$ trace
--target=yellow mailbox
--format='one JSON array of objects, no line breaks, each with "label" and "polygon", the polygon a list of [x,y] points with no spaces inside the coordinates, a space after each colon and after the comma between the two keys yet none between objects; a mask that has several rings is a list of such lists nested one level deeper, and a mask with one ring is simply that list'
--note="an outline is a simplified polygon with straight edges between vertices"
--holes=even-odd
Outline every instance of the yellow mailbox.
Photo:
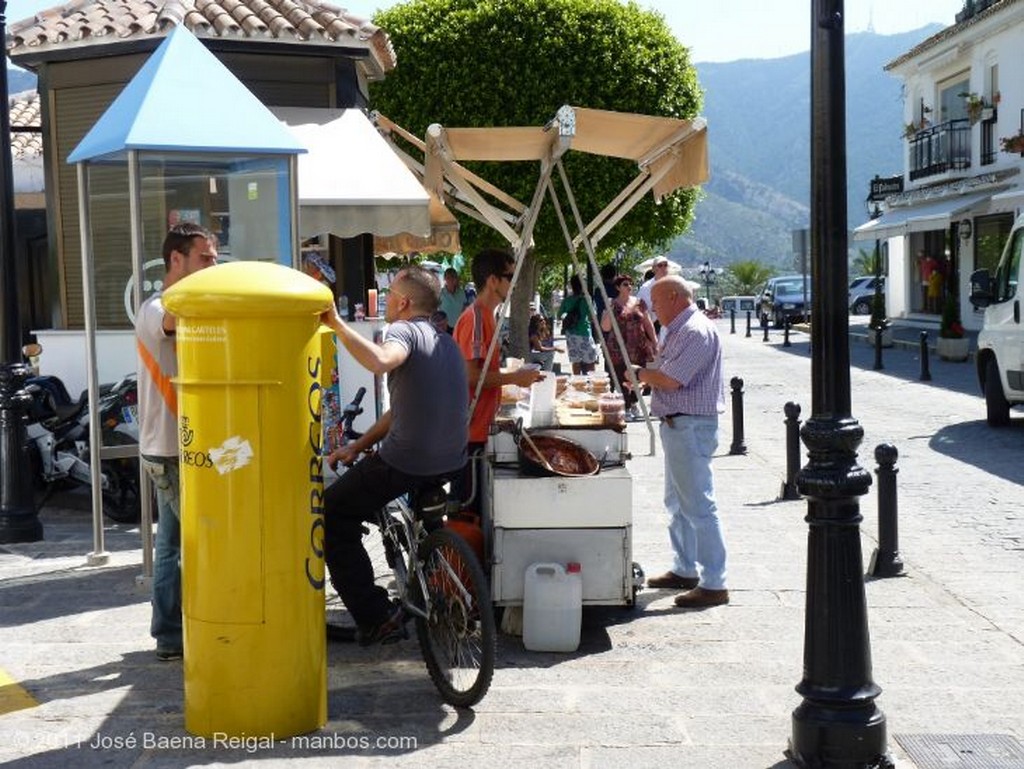
[{"label": "yellow mailbox", "polygon": [[332,303],[331,291],[303,273],[274,263],[232,262],[192,274],[165,291],[163,303],[177,318],[184,648],[185,726],[191,734],[284,737],[316,730],[326,722],[326,652],[325,645],[321,430],[320,389],[330,377],[318,315]]}]

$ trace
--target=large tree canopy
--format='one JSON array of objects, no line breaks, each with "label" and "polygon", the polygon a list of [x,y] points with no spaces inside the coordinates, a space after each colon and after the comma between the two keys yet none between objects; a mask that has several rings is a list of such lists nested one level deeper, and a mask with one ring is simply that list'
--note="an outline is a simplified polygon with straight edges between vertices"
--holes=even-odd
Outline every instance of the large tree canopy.
[{"label": "large tree canopy", "polygon": [[[660,14],[614,0],[414,0],[377,13],[373,21],[389,33],[399,61],[395,71],[371,89],[371,106],[422,137],[431,122],[454,127],[544,125],[563,104],[681,118],[697,116],[703,99],[687,49],[674,38]],[[678,191],[657,206],[649,195],[599,244],[604,250],[624,246],[645,251],[661,246],[689,227],[695,191]],[[563,160],[585,222],[597,214],[637,173],[635,163],[571,152]],[[538,169],[535,163],[474,164],[473,170],[526,204],[535,188]],[[548,200],[535,229],[536,254],[543,262],[562,261],[566,254],[566,241]],[[490,229],[461,217],[463,247],[468,254],[501,239]]]}]

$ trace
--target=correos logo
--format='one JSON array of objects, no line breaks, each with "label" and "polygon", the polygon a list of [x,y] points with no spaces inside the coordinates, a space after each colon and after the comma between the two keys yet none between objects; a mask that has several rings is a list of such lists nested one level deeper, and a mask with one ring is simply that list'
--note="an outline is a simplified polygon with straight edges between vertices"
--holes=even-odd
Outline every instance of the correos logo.
[{"label": "correos logo", "polygon": [[[146,261],[143,266],[142,285],[142,297],[143,301],[153,294],[162,290],[163,284],[164,271],[163,258]],[[134,325],[135,317],[133,298],[133,280],[129,277],[124,290],[124,306],[130,322]],[[236,260],[227,255],[218,255],[218,263]]]}]

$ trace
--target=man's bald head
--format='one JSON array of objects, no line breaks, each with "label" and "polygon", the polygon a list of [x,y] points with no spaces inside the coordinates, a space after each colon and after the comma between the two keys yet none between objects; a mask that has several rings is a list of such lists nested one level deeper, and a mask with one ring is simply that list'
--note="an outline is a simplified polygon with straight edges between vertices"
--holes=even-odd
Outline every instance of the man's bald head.
[{"label": "man's bald head", "polygon": [[664,326],[671,323],[677,315],[684,311],[692,304],[695,294],[696,284],[686,280],[677,275],[669,275],[658,279],[653,283],[651,297],[655,312]]}]

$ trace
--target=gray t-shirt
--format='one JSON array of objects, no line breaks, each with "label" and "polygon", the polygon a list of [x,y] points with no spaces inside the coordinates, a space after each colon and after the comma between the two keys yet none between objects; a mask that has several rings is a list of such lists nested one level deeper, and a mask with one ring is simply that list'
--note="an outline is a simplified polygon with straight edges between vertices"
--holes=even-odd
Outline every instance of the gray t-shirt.
[{"label": "gray t-shirt", "polygon": [[397,343],[409,351],[408,359],[388,374],[391,415],[390,430],[380,446],[380,456],[394,468],[412,475],[439,475],[461,469],[467,460],[468,422],[468,385],[465,364],[458,347],[450,335],[437,332],[426,318],[416,318],[409,321],[397,321],[388,327],[383,341]]}]

